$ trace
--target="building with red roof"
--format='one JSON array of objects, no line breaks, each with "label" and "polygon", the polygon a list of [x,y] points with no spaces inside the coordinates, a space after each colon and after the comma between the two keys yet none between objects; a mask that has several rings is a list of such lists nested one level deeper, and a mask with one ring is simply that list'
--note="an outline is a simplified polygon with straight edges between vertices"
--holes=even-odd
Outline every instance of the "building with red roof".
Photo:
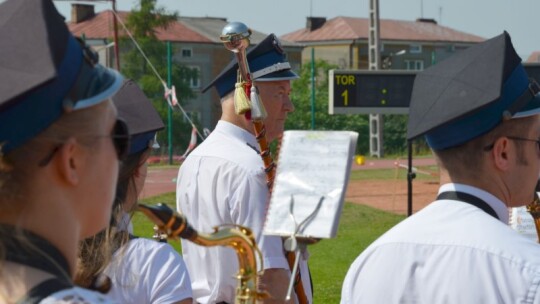
[{"label": "building with red roof", "polygon": [[[449,56],[458,50],[466,48],[476,43],[484,41],[482,37],[462,32],[440,25],[433,19],[419,19],[415,21],[380,19],[380,26],[379,30],[381,61],[387,64],[386,68],[399,69],[420,70]],[[307,17],[306,27],[281,36],[282,39],[299,43],[304,46],[303,57],[303,62],[310,60],[311,49],[315,48],[315,57],[337,65],[342,69],[368,69],[368,45],[370,20],[366,18],[345,17],[339,16],[329,20],[319,17]]]}]

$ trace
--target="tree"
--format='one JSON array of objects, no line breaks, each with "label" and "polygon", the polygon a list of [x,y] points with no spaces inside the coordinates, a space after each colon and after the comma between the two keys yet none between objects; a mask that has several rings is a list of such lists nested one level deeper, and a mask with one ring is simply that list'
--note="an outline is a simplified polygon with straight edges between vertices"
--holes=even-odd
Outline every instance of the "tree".
[{"label": "tree", "polygon": [[[367,115],[347,114],[340,114],[332,115],[328,114],[328,71],[331,69],[337,69],[338,67],[323,60],[316,60],[315,65],[316,84],[315,95],[315,130],[349,130],[358,132],[360,134],[357,146],[357,153],[362,154],[366,154],[369,150],[369,140],[366,136],[369,131],[368,119]],[[307,130],[311,129],[312,114],[311,109],[311,64],[303,64],[300,73],[300,79],[293,81],[292,86],[291,99],[295,107],[295,111],[289,115],[286,124],[286,129]]]},{"label": "tree", "polygon": [[[129,31],[159,75],[166,79],[167,71],[167,44],[156,37],[156,30],[160,28],[166,29],[171,23],[177,20],[178,16],[176,12],[167,12],[164,8],[156,6],[156,0],[140,0],[138,7],[130,12],[126,20],[126,27]],[[134,80],[151,100],[164,122],[167,122],[168,105],[163,96],[163,86],[153,69],[129,37],[123,36],[120,42],[124,51],[121,60],[122,72],[126,77]],[[189,86],[190,80],[198,76],[196,71],[178,63],[174,63],[171,70],[172,82],[175,86],[178,99],[183,107],[195,95]],[[191,132],[191,125],[185,122],[180,112],[174,112],[172,123],[172,142],[174,147],[185,149],[189,141]],[[159,132],[158,141],[162,144],[167,142],[167,132]],[[183,153],[181,149],[178,153]]]},{"label": "tree", "polygon": [[388,155],[397,155],[402,156],[407,155],[407,145],[406,134],[408,118],[408,115],[384,115],[383,132],[383,139],[384,153]]}]

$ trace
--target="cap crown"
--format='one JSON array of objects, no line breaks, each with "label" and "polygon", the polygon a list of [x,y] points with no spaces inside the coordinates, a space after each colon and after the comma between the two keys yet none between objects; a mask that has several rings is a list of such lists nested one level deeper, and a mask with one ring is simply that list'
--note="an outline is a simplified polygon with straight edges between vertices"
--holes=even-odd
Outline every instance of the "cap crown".
[{"label": "cap crown", "polygon": [[[270,34],[262,41],[250,50],[246,54],[250,71],[255,81],[273,81],[297,79],[299,76],[292,71],[289,63],[278,39],[274,34]],[[214,85],[220,97],[223,97],[234,90],[237,77],[238,64],[236,60],[232,60],[212,82],[203,89],[203,93]]]},{"label": "cap crown", "polygon": [[514,105],[522,94],[528,89],[529,83],[528,77],[521,64],[521,59],[515,51],[507,32],[503,34],[471,47],[427,69],[416,76],[410,106],[407,138],[411,139],[425,134],[431,147],[435,149],[443,149],[460,144],[485,133],[492,129],[502,121],[504,112],[513,109],[512,115],[523,107]]},{"label": "cap crown", "polygon": [[149,144],[153,139],[157,131],[164,128],[164,124],[161,118],[152,103],[134,81],[130,80],[126,80],[118,92],[112,97],[113,101],[117,108],[119,117],[125,121],[128,127],[131,138],[129,154],[137,153],[147,148]]}]

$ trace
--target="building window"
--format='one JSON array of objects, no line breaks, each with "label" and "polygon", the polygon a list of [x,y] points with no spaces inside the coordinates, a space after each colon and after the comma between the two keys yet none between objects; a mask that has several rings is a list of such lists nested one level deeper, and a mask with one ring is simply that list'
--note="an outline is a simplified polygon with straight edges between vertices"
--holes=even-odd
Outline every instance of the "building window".
[{"label": "building window", "polygon": [[191,58],[192,56],[192,49],[184,48],[181,50],[181,54],[183,58]]},{"label": "building window", "polygon": [[409,51],[411,54],[415,54],[422,53],[422,46],[418,44],[412,44],[414,45],[410,45],[409,50]]},{"label": "building window", "polygon": [[407,70],[423,70],[424,68],[424,61],[422,60],[405,60],[405,66]]},{"label": "building window", "polygon": [[198,66],[188,66],[192,71],[191,76],[189,82],[190,86],[191,87],[189,88],[196,89],[200,88],[200,67]]},{"label": "building window", "polygon": [[[192,122],[200,122],[201,120],[201,113],[198,111],[189,111],[187,113]],[[189,123],[189,122],[185,115],[183,115],[183,122],[185,123]]]}]

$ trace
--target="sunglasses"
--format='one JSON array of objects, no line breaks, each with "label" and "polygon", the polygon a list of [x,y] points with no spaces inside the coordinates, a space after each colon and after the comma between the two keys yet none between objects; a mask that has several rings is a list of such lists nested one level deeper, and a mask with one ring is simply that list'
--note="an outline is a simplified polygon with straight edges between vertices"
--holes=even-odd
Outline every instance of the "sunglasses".
[{"label": "sunglasses", "polygon": [[127,124],[122,119],[117,119],[114,126],[111,136],[117,155],[118,159],[120,160],[124,159],[127,155],[129,151],[130,145],[130,136]]},{"label": "sunglasses", "polygon": [[[540,150],[540,140],[536,139],[532,139],[519,137],[511,136],[507,136],[505,137],[511,140],[522,141],[524,141],[535,142],[539,150]],[[485,147],[484,146],[484,151],[489,151],[494,148],[494,143]]]},{"label": "sunglasses", "polygon": [[[113,128],[111,134],[102,136],[95,136],[89,135],[92,137],[96,137],[111,138],[113,142],[118,159],[121,160],[127,156],[129,149],[130,141],[130,137],[127,125],[123,120],[117,119]],[[38,163],[40,167],[44,167],[51,161],[55,154],[60,148],[63,145],[57,145],[52,151],[49,155]]]}]

